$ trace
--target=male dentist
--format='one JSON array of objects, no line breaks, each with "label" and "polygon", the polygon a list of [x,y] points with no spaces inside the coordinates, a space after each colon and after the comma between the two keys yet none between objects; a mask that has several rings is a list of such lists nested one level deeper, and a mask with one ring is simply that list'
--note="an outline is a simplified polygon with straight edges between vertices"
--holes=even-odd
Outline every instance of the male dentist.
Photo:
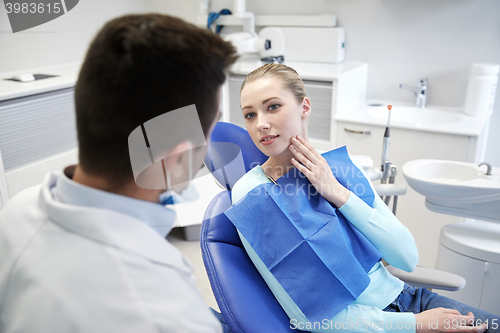
[{"label": "male dentist", "polygon": [[225,79],[225,71],[237,59],[233,47],[206,29],[201,29],[171,16],[149,14],[124,16],[108,22],[96,36],[91,44],[81,69],[75,90],[76,117],[79,146],[79,165],[48,174],[42,185],[26,190],[10,200],[0,213],[0,332],[72,333],[127,332],[222,332],[221,325],[205,305],[192,277],[193,270],[180,253],[164,239],[172,227],[174,215],[158,202],[166,186],[142,188],[137,185],[129,151],[129,135],[138,128],[144,129],[148,121],[175,110],[197,110],[198,118],[194,123],[181,123],[165,128],[162,167],[170,184],[188,184],[190,166],[199,167],[205,154],[206,145],[194,145],[191,136],[200,126],[207,141],[219,116],[220,88]]}]

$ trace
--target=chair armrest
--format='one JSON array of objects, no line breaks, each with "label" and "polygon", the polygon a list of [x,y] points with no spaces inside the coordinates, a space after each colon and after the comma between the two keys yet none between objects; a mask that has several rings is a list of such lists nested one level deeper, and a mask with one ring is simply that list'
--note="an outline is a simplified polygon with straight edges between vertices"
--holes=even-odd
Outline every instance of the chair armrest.
[{"label": "chair armrest", "polygon": [[373,167],[365,171],[368,179],[372,181],[376,180],[380,180],[382,178],[383,174],[379,167]]},{"label": "chair armrest", "polygon": [[407,190],[406,184],[386,184],[376,183],[372,185],[379,196],[401,196],[406,194]]},{"label": "chair armrest", "polygon": [[466,281],[463,277],[447,272],[429,268],[421,267],[417,267],[414,271],[410,273],[394,267],[390,265],[386,266],[386,268],[391,274],[405,282],[416,287],[422,287],[432,289],[438,289],[450,291],[454,291],[462,289],[465,285]]}]

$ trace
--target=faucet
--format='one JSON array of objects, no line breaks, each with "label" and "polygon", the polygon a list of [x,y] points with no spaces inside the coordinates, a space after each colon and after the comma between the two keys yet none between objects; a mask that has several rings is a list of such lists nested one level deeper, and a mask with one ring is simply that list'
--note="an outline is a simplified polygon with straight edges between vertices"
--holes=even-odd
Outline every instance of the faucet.
[{"label": "faucet", "polygon": [[401,83],[399,84],[399,88],[408,90],[414,93],[416,97],[415,107],[419,108],[425,108],[426,106],[426,99],[427,93],[426,95],[427,85],[427,79],[425,78],[420,78],[419,82],[417,87],[411,86]]},{"label": "faucet", "polygon": [[477,166],[482,167],[480,166],[485,165],[487,166],[487,170],[485,174],[485,175],[490,176],[492,175],[492,165],[490,163],[486,162],[482,162]]}]

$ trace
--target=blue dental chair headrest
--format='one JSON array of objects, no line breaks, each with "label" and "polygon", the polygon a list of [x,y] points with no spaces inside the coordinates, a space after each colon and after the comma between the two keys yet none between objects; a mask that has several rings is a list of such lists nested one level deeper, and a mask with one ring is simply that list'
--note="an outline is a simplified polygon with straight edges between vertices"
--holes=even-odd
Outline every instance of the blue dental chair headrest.
[{"label": "blue dental chair headrest", "polygon": [[220,184],[230,190],[234,185],[244,174],[257,165],[264,163],[268,158],[254,144],[246,130],[236,125],[230,123],[220,122],[216,124],[211,137],[211,141],[204,162],[207,167]]}]

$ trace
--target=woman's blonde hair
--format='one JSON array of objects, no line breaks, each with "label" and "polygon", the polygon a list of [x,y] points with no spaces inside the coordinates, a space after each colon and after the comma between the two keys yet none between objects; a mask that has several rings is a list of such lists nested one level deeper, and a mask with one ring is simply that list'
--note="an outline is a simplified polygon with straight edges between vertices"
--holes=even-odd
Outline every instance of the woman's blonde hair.
[{"label": "woman's blonde hair", "polygon": [[305,89],[304,84],[302,80],[296,71],[292,68],[282,64],[270,63],[262,66],[253,71],[247,75],[241,87],[240,94],[243,89],[247,83],[250,83],[258,79],[268,77],[274,77],[278,78],[282,81],[284,88],[285,88],[292,92],[296,99],[300,103],[307,95]]}]

